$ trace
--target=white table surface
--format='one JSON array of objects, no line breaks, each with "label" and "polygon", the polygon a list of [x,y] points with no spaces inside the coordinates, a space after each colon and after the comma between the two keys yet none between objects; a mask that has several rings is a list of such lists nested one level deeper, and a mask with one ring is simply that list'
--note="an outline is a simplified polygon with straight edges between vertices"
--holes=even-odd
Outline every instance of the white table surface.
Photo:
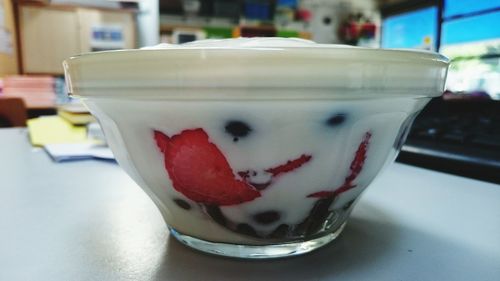
[{"label": "white table surface", "polygon": [[21,129],[1,129],[0,134],[0,280],[255,280],[455,280],[500,280],[500,186],[395,163],[369,187],[356,207],[344,232],[336,241],[320,250],[301,257],[268,261],[237,260],[206,255],[187,248],[170,237],[157,209],[143,192],[116,164],[92,160],[68,163],[53,163],[43,150],[31,148],[26,131]]}]

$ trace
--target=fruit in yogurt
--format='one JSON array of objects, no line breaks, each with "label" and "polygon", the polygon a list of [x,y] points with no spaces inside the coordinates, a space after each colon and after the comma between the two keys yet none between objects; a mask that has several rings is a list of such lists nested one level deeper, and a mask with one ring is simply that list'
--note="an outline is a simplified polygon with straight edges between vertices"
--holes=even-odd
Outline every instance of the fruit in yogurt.
[{"label": "fruit in yogurt", "polygon": [[159,131],[154,130],[154,138],[158,147],[164,155],[164,165],[175,189],[191,200],[202,204],[220,206],[228,206],[251,201],[261,196],[260,190],[267,188],[279,176],[299,168],[310,160],[312,156],[303,154],[299,158],[288,161],[281,165],[263,170],[270,175],[269,180],[262,183],[253,183],[251,178],[258,173],[252,170],[242,171],[237,173],[241,179],[237,178],[226,158],[216,145],[210,142],[207,134],[202,128],[189,130],[185,130],[178,134],[170,137]]},{"label": "fruit in yogurt", "polygon": [[[231,220],[225,216],[220,207],[236,205],[252,201],[262,196],[262,191],[270,187],[280,177],[305,165],[312,159],[312,155],[303,154],[296,158],[279,165],[258,171],[252,170],[247,170],[235,172],[220,149],[210,139],[207,133],[201,128],[184,130],[177,134],[170,137],[160,131],[154,130],[154,138],[157,145],[164,157],[164,165],[174,189],[198,204],[203,212],[215,222],[224,227],[245,235],[261,238],[296,237],[315,234],[322,230],[323,222],[335,211],[329,209],[339,194],[356,187],[354,182],[362,169],[367,156],[368,147],[372,133],[367,131],[359,144],[349,168],[349,172],[342,185],[336,188],[319,191],[308,195],[304,200],[308,198],[317,199],[317,201],[301,223],[294,225],[279,224],[270,234],[262,236],[249,224]],[[247,136],[252,130],[249,126],[240,121],[231,121],[225,125],[226,132],[233,136],[235,143],[240,138]],[[282,216],[280,212],[273,210],[262,210],[262,212],[252,215],[253,221],[261,225],[268,225],[277,222]],[[345,120],[345,114],[332,116],[328,121],[328,126],[337,126]],[[187,210],[191,209],[190,203],[178,198],[173,201],[181,208]],[[342,210],[345,214],[350,208],[351,202]],[[254,182],[258,177],[267,179],[264,181]]]},{"label": "fruit in yogurt", "polygon": [[[296,232],[302,235],[313,235],[321,231],[324,227],[324,223],[334,211],[331,210],[331,206],[335,201],[339,195],[357,186],[354,182],[363,168],[367,155],[369,144],[372,134],[371,132],[366,132],[355,153],[353,160],[351,161],[349,175],[344,179],[344,183],[339,187],[333,190],[326,190],[313,193],[307,196],[309,198],[318,198],[310,212],[307,218],[296,227]],[[354,203],[355,199],[353,199],[345,204],[342,208],[342,212],[346,214]]]},{"label": "fruit in yogurt", "polygon": [[334,198],[340,194],[349,190],[357,186],[353,182],[357,177],[361,171],[365,162],[368,149],[368,145],[371,137],[372,136],[371,132],[366,132],[361,143],[360,143],[353,159],[350,166],[350,171],[349,175],[345,179],[343,185],[332,191],[321,191],[308,195],[308,197],[315,198],[327,198],[332,197]]},{"label": "fruit in yogurt", "polygon": [[206,133],[203,129],[184,130],[180,134],[169,137],[158,131],[154,131],[154,137],[159,148],[164,155],[164,163],[174,188],[188,198],[196,202],[211,205],[224,206],[238,204],[249,201],[261,196],[259,191],[255,189],[244,181],[237,179],[225,157],[215,144],[211,143]]}]

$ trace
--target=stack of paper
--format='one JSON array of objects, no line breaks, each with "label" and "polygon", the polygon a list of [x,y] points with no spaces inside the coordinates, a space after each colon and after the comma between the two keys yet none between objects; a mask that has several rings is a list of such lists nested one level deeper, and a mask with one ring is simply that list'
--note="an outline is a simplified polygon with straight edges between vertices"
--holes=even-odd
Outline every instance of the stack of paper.
[{"label": "stack of paper", "polygon": [[74,143],[72,144],[53,144],[45,145],[44,148],[52,159],[57,162],[70,161],[90,159],[94,159],[107,160],[114,161],[114,157],[111,151],[107,146],[85,143]]},{"label": "stack of paper", "polygon": [[37,118],[28,120],[27,124],[30,135],[30,139],[33,145],[38,146],[43,146],[48,144],[71,143],[90,143],[91,141],[87,139],[86,128],[75,126],[64,120],[58,116],[44,116]]},{"label": "stack of paper", "polygon": [[58,116],[46,116],[28,120],[28,128],[32,144],[36,146],[43,146],[51,158],[56,162],[87,159],[95,159],[114,160],[114,156],[108,147],[93,139],[88,139],[86,128],[82,126],[75,126]]},{"label": "stack of paper", "polygon": [[85,125],[96,121],[95,119],[84,105],[80,103],[72,103],[59,107],[58,111],[58,115],[65,119],[67,121],[74,125]]},{"label": "stack of paper", "polygon": [[54,87],[54,78],[50,76],[8,76],[3,79],[3,95],[6,97],[19,97],[23,99],[28,109],[29,108],[50,108],[55,106],[56,97]]}]

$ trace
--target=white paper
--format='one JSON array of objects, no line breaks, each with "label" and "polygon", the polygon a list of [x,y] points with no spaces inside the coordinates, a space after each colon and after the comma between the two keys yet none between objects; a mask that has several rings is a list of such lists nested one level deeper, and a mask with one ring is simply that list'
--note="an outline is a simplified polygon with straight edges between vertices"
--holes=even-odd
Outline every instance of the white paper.
[{"label": "white paper", "polygon": [[109,147],[105,146],[86,143],[76,143],[74,144],[55,144],[45,145],[44,148],[54,161],[59,162],[77,160],[93,159],[114,160],[114,156]]}]

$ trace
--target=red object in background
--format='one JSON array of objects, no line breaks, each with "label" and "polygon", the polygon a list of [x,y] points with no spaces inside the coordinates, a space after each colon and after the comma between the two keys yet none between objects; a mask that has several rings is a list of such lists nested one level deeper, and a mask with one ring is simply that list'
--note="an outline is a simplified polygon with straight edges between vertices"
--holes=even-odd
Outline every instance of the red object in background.
[{"label": "red object in background", "polygon": [[340,39],[344,43],[352,45],[357,45],[360,39],[374,39],[376,33],[377,27],[369,18],[362,14],[350,14],[347,19],[342,22],[339,27],[338,31],[338,35]]},{"label": "red object in background", "polygon": [[371,39],[375,37],[376,30],[376,26],[374,23],[370,22],[365,22],[367,23],[362,24],[360,29],[359,36],[362,38]]},{"label": "red object in background", "polygon": [[312,12],[309,10],[304,9],[300,9],[296,11],[296,16],[295,14],[296,19],[302,21],[306,22],[310,22],[312,18]]},{"label": "red object in background", "polygon": [[339,32],[339,36],[341,40],[345,43],[349,44],[354,45],[356,44],[359,38],[359,33],[358,24],[355,20],[351,19],[347,21],[340,25]]},{"label": "red object in background", "polygon": [[463,92],[452,92],[448,90],[443,93],[442,99],[445,100],[490,100],[492,99],[490,95],[487,92],[483,91]]}]

